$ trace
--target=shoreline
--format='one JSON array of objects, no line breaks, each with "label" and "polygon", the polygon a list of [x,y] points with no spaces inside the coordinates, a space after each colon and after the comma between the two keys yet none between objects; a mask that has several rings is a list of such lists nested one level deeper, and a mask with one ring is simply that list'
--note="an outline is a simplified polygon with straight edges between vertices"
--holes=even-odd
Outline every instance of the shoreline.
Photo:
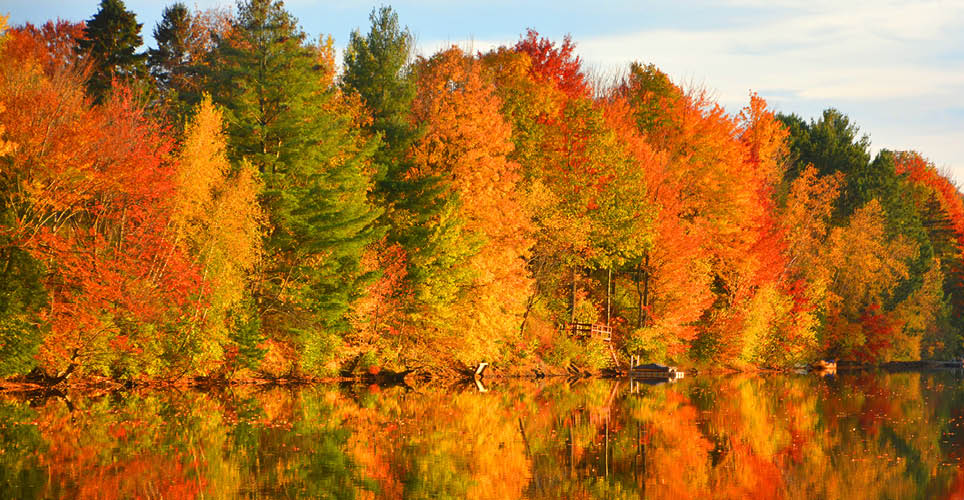
[{"label": "shoreline", "polygon": [[[477,379],[471,374],[461,373],[457,376],[439,376],[428,373],[411,371],[319,377],[248,377],[232,379],[197,377],[186,377],[176,380],[131,381],[97,377],[47,384],[21,376],[0,379],[0,394],[21,393],[37,393],[73,391],[115,391],[137,389],[163,390],[168,389],[186,389],[215,390],[236,387],[286,387],[341,384],[356,385],[373,385],[381,387],[405,386],[414,388],[425,385],[457,385],[506,380],[521,380],[536,381],[550,379],[566,379],[573,380],[599,378],[608,379],[632,379],[625,370],[580,371],[576,372],[559,369],[559,373],[527,370],[531,373],[502,373],[497,369]],[[875,364],[839,362],[836,372],[847,373],[881,371],[890,373],[911,372],[964,371],[964,364],[954,361],[917,360],[913,361],[893,361]],[[793,374],[808,374],[821,375],[821,372],[798,367],[782,369],[768,368],[738,369],[731,367],[691,367],[683,368],[687,377],[702,376],[722,376],[743,374],[770,375]]]}]

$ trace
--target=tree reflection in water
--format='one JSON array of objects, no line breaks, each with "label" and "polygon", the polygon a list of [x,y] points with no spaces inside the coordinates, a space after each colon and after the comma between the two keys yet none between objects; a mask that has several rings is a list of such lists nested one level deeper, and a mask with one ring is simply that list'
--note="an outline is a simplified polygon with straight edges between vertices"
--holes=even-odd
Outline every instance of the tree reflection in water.
[{"label": "tree reflection in water", "polygon": [[599,379],[565,382],[491,384],[485,394],[470,386],[454,388],[401,388],[319,386],[295,389],[242,387],[216,391],[154,391],[36,397],[0,396],[0,497],[19,498],[535,498],[959,498],[964,492],[964,433],[964,389],[954,373],[864,373],[823,379],[809,376],[765,376],[697,377],[667,385],[649,386]]}]

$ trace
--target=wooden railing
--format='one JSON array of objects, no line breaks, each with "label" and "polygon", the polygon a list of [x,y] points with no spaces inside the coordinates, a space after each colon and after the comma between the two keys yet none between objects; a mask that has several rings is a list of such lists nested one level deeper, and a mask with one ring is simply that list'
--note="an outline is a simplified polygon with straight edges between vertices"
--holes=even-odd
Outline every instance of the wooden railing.
[{"label": "wooden railing", "polygon": [[606,342],[610,342],[612,337],[612,327],[599,323],[566,323],[565,328],[568,334],[574,338],[581,339],[591,338],[600,340]]}]

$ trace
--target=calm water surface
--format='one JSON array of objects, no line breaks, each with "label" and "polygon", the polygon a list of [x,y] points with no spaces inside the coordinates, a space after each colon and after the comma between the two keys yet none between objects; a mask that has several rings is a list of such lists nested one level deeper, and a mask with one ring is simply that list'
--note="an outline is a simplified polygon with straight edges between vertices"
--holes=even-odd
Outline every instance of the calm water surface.
[{"label": "calm water surface", "polygon": [[964,385],[959,374],[947,373],[866,373],[825,378],[807,375],[698,377],[658,386],[634,386],[627,382],[603,380],[492,385],[485,394],[472,387],[421,389],[323,386],[292,389],[235,388],[221,392],[151,391],[28,399],[10,394],[0,396],[0,498],[541,498],[823,498],[963,498],[964,486]]}]

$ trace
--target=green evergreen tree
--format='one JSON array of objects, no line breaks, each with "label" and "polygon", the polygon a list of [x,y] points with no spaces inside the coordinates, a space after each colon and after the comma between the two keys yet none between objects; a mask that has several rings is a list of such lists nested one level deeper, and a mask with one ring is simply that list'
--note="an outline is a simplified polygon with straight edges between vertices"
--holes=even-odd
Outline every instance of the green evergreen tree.
[{"label": "green evergreen tree", "polygon": [[793,181],[810,163],[823,175],[844,174],[844,187],[832,221],[835,225],[844,226],[852,214],[872,200],[877,200],[884,209],[888,237],[902,236],[918,245],[917,257],[908,262],[910,272],[908,278],[901,281],[884,305],[886,310],[891,309],[921,287],[926,273],[934,264],[935,249],[925,224],[924,217],[913,204],[912,188],[907,181],[897,174],[894,154],[884,149],[871,160],[869,136],[859,134],[859,128],[840,112],[832,108],[824,111],[820,119],[807,122],[797,115],[778,115],[790,132],[790,164],[786,172],[786,182]]},{"label": "green evergreen tree", "polygon": [[157,47],[148,50],[148,65],[159,95],[161,107],[165,109],[170,120],[180,120],[189,115],[190,103],[182,102],[196,78],[195,63],[192,59],[190,48],[192,36],[192,21],[190,12],[183,3],[178,2],[164,8],[161,21],[155,26],[153,32]]},{"label": "green evergreen tree", "polygon": [[449,192],[441,178],[429,175],[411,178],[406,175],[412,166],[408,152],[422,132],[411,116],[412,105],[417,89],[411,61],[414,48],[414,38],[409,29],[400,25],[397,14],[389,7],[382,7],[370,13],[371,28],[365,36],[357,28],[352,34],[346,49],[341,83],[346,92],[355,92],[361,97],[372,117],[366,132],[381,139],[375,158],[380,170],[374,194],[377,203],[387,208],[380,223],[388,229],[390,242],[402,245],[408,257],[407,281],[410,288],[415,291],[415,303],[408,304],[417,308],[442,299],[432,295],[440,289],[447,289],[459,279],[444,256],[449,253],[445,248],[451,243],[450,236],[457,234],[463,222],[453,215],[458,213],[459,198]]},{"label": "green evergreen tree", "polygon": [[935,250],[931,240],[931,236],[924,223],[924,215],[914,206],[912,189],[914,187],[896,172],[896,161],[893,151],[882,150],[864,167],[848,175],[847,187],[851,205],[862,206],[873,199],[879,200],[887,217],[887,229],[890,236],[901,235],[915,242],[919,248],[918,257],[910,263],[910,275],[895,291],[888,305],[893,305],[905,299],[922,285],[925,273],[934,265]]},{"label": "green evergreen tree", "polygon": [[146,54],[135,52],[143,42],[140,32],[143,24],[137,23],[135,13],[127,10],[122,0],[101,0],[99,10],[87,23],[84,31],[85,37],[78,40],[78,50],[89,55],[92,61],[93,69],[88,82],[88,90],[98,102],[110,88],[114,80],[133,81],[146,75]]},{"label": "green evergreen tree", "polygon": [[807,122],[796,114],[777,116],[790,130],[790,151],[791,163],[786,174],[789,180],[795,179],[811,162],[821,175],[831,174],[838,172],[848,173],[864,166],[872,159],[869,152],[870,142],[868,135],[859,135],[859,128],[838,110],[830,108],[825,110],[819,120]]},{"label": "green evergreen tree", "polygon": [[155,27],[153,33],[158,46],[148,50],[148,62],[151,74],[155,79],[160,90],[176,90],[176,82],[183,77],[190,62],[190,56],[188,48],[191,26],[190,14],[186,6],[179,2],[164,8],[162,19]]},{"label": "green evergreen tree", "polygon": [[389,6],[371,11],[370,18],[372,24],[369,33],[364,37],[357,29],[352,33],[345,54],[345,69],[342,79],[343,87],[359,93],[374,118],[369,130],[381,134],[384,143],[377,156],[380,163],[388,168],[387,177],[396,179],[407,169],[404,164],[405,152],[418,133],[409,119],[412,101],[417,93],[409,62],[414,48],[414,38],[409,29],[400,27],[397,14]]},{"label": "green evergreen tree", "polygon": [[236,161],[247,160],[259,170],[265,187],[260,200],[269,219],[264,246],[267,254],[254,294],[263,325],[269,335],[279,335],[297,343],[302,352],[301,366],[310,369],[325,361],[341,333],[347,328],[346,313],[362,287],[361,255],[378,234],[373,224],[379,213],[366,198],[372,181],[366,170],[377,143],[363,140],[346,115],[337,113],[337,92],[321,83],[316,50],[305,42],[306,37],[280,1],[253,0],[239,3],[231,38],[219,40],[215,55],[217,72],[212,75],[212,95],[226,108],[231,156]]},{"label": "green evergreen tree", "polygon": [[809,164],[813,164],[821,175],[831,175],[839,172],[845,175],[844,191],[838,205],[835,220],[840,225],[855,211],[873,199],[879,200],[888,216],[888,229],[891,235],[901,233],[923,244],[926,240],[915,209],[903,192],[907,188],[896,172],[893,154],[884,150],[871,160],[869,136],[859,134],[859,128],[846,116],[834,109],[826,109],[819,120],[805,121],[797,115],[780,115],[779,119],[789,128],[790,137],[791,162],[786,172],[787,182],[796,178]]}]

